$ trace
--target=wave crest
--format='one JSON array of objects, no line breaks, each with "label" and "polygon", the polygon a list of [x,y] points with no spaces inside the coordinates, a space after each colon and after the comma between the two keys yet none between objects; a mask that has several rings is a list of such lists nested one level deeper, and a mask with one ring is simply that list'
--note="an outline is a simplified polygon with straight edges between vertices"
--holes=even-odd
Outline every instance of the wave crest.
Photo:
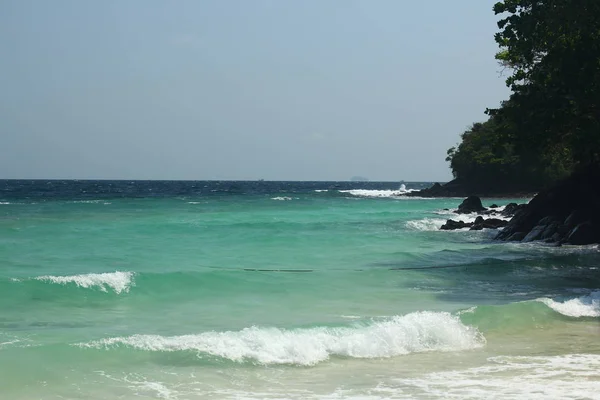
[{"label": "wave crest", "polygon": [[124,292],[128,292],[133,283],[134,272],[125,272],[118,271],[110,273],[96,273],[66,276],[55,276],[49,275],[36,277],[35,279],[39,281],[65,285],[72,283],[83,288],[91,288],[96,287],[103,292],[107,292],[109,288],[118,294]]},{"label": "wave crest", "polygon": [[157,335],[135,335],[127,337],[108,338],[78,345],[90,348],[108,348],[117,347],[121,345],[147,351],[183,351],[190,350],[238,362],[249,361],[263,365],[278,364],[288,364],[311,366],[335,356],[358,358],[387,358],[416,352],[439,351],[456,351],[477,348],[485,345],[485,338],[474,328],[462,324],[458,318],[448,313],[436,312],[418,312],[396,317],[366,325],[355,325],[351,327],[319,327],[307,329],[286,330],[275,328],[262,328],[256,327],[246,328],[240,331],[212,332],[190,335],[166,337]]},{"label": "wave crest", "polygon": [[536,300],[543,303],[555,311],[563,315],[571,317],[600,317],[600,291],[595,291],[587,295],[559,302],[549,298],[542,298]]}]

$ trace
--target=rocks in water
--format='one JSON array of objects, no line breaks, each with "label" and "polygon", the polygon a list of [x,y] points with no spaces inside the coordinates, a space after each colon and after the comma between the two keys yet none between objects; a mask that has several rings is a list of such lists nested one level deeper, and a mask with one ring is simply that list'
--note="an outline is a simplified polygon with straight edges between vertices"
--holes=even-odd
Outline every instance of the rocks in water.
[{"label": "rocks in water", "polygon": [[504,220],[493,218],[485,219],[479,215],[474,222],[457,221],[450,219],[439,229],[444,230],[453,230],[466,228],[470,228],[470,230],[495,229],[505,226],[509,222]]},{"label": "rocks in water", "polygon": [[594,167],[578,173],[541,192],[532,199],[529,204],[521,206],[508,204],[503,212],[514,212],[514,215],[508,225],[497,235],[495,239],[510,241],[522,241],[527,242],[541,240],[551,243],[580,245],[600,243],[600,193],[597,189],[597,184],[600,180],[600,168]]},{"label": "rocks in water", "polygon": [[496,204],[493,204],[489,206],[489,208],[494,209],[500,207]]},{"label": "rocks in water", "polygon": [[465,228],[470,227],[474,224],[461,221],[457,221],[450,219],[445,223],[445,224],[441,226],[440,230],[452,230],[461,229]]},{"label": "rocks in water", "polygon": [[[453,230],[466,228],[470,228],[470,230],[497,229],[505,226],[509,223],[504,220],[496,218],[490,218],[486,219],[479,215],[474,222],[457,221],[450,219],[439,229],[444,230]],[[459,205],[458,210],[454,213],[463,214],[476,212],[485,215],[496,214],[496,212],[492,210],[488,210],[483,206],[479,197],[475,196],[469,196]],[[495,207],[499,207],[496,204]]]},{"label": "rocks in water", "polygon": [[456,213],[461,214],[471,213],[476,212],[481,212],[487,210],[483,206],[479,197],[475,196],[469,196],[460,204]]},{"label": "rocks in water", "polygon": [[469,230],[495,229],[497,229],[506,226],[508,223],[508,221],[496,218],[483,219],[482,217],[477,217],[477,218]]},{"label": "rocks in water", "polygon": [[526,204],[508,203],[505,207],[501,212],[500,214],[505,217],[513,217],[516,213],[518,211],[524,208],[525,208]]}]

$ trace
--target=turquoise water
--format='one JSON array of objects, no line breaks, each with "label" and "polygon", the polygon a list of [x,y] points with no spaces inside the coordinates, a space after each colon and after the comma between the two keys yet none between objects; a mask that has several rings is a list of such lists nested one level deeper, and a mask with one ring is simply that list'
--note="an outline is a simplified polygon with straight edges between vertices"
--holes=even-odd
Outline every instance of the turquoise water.
[{"label": "turquoise water", "polygon": [[[367,399],[394,398],[594,398],[600,387],[600,293],[599,254],[597,246],[556,248],[538,244],[509,244],[492,242],[494,231],[438,231],[461,199],[422,199],[398,197],[400,184],[353,184],[349,186],[290,183],[257,183],[251,190],[243,184],[223,191],[206,182],[202,192],[191,192],[179,184],[147,187],[155,192],[111,192],[102,185],[91,193],[69,183],[42,191],[26,186],[0,196],[0,394],[7,399],[65,399],[344,398]],[[502,205],[513,200],[485,200]]]}]

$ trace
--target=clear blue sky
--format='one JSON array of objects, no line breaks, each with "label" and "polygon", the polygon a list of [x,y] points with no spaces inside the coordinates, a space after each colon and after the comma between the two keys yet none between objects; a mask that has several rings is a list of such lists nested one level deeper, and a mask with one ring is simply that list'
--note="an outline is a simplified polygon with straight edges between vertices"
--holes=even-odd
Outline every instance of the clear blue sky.
[{"label": "clear blue sky", "polygon": [[491,8],[496,0],[426,1],[382,0],[194,0],[188,1],[120,0],[1,0],[0,11],[0,178],[213,179],[344,180],[358,174],[373,180],[449,180],[452,176],[444,159],[447,148],[459,142],[459,134],[473,122],[484,120],[485,107],[494,107],[509,95],[494,59],[496,20]]}]

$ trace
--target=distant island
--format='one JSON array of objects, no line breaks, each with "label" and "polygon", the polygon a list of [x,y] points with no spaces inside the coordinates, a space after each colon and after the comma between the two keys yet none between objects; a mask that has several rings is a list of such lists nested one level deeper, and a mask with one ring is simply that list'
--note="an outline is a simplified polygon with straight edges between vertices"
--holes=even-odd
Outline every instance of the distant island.
[{"label": "distant island", "polygon": [[360,176],[353,176],[350,180],[350,181],[357,182],[368,182],[369,180],[368,178]]}]

